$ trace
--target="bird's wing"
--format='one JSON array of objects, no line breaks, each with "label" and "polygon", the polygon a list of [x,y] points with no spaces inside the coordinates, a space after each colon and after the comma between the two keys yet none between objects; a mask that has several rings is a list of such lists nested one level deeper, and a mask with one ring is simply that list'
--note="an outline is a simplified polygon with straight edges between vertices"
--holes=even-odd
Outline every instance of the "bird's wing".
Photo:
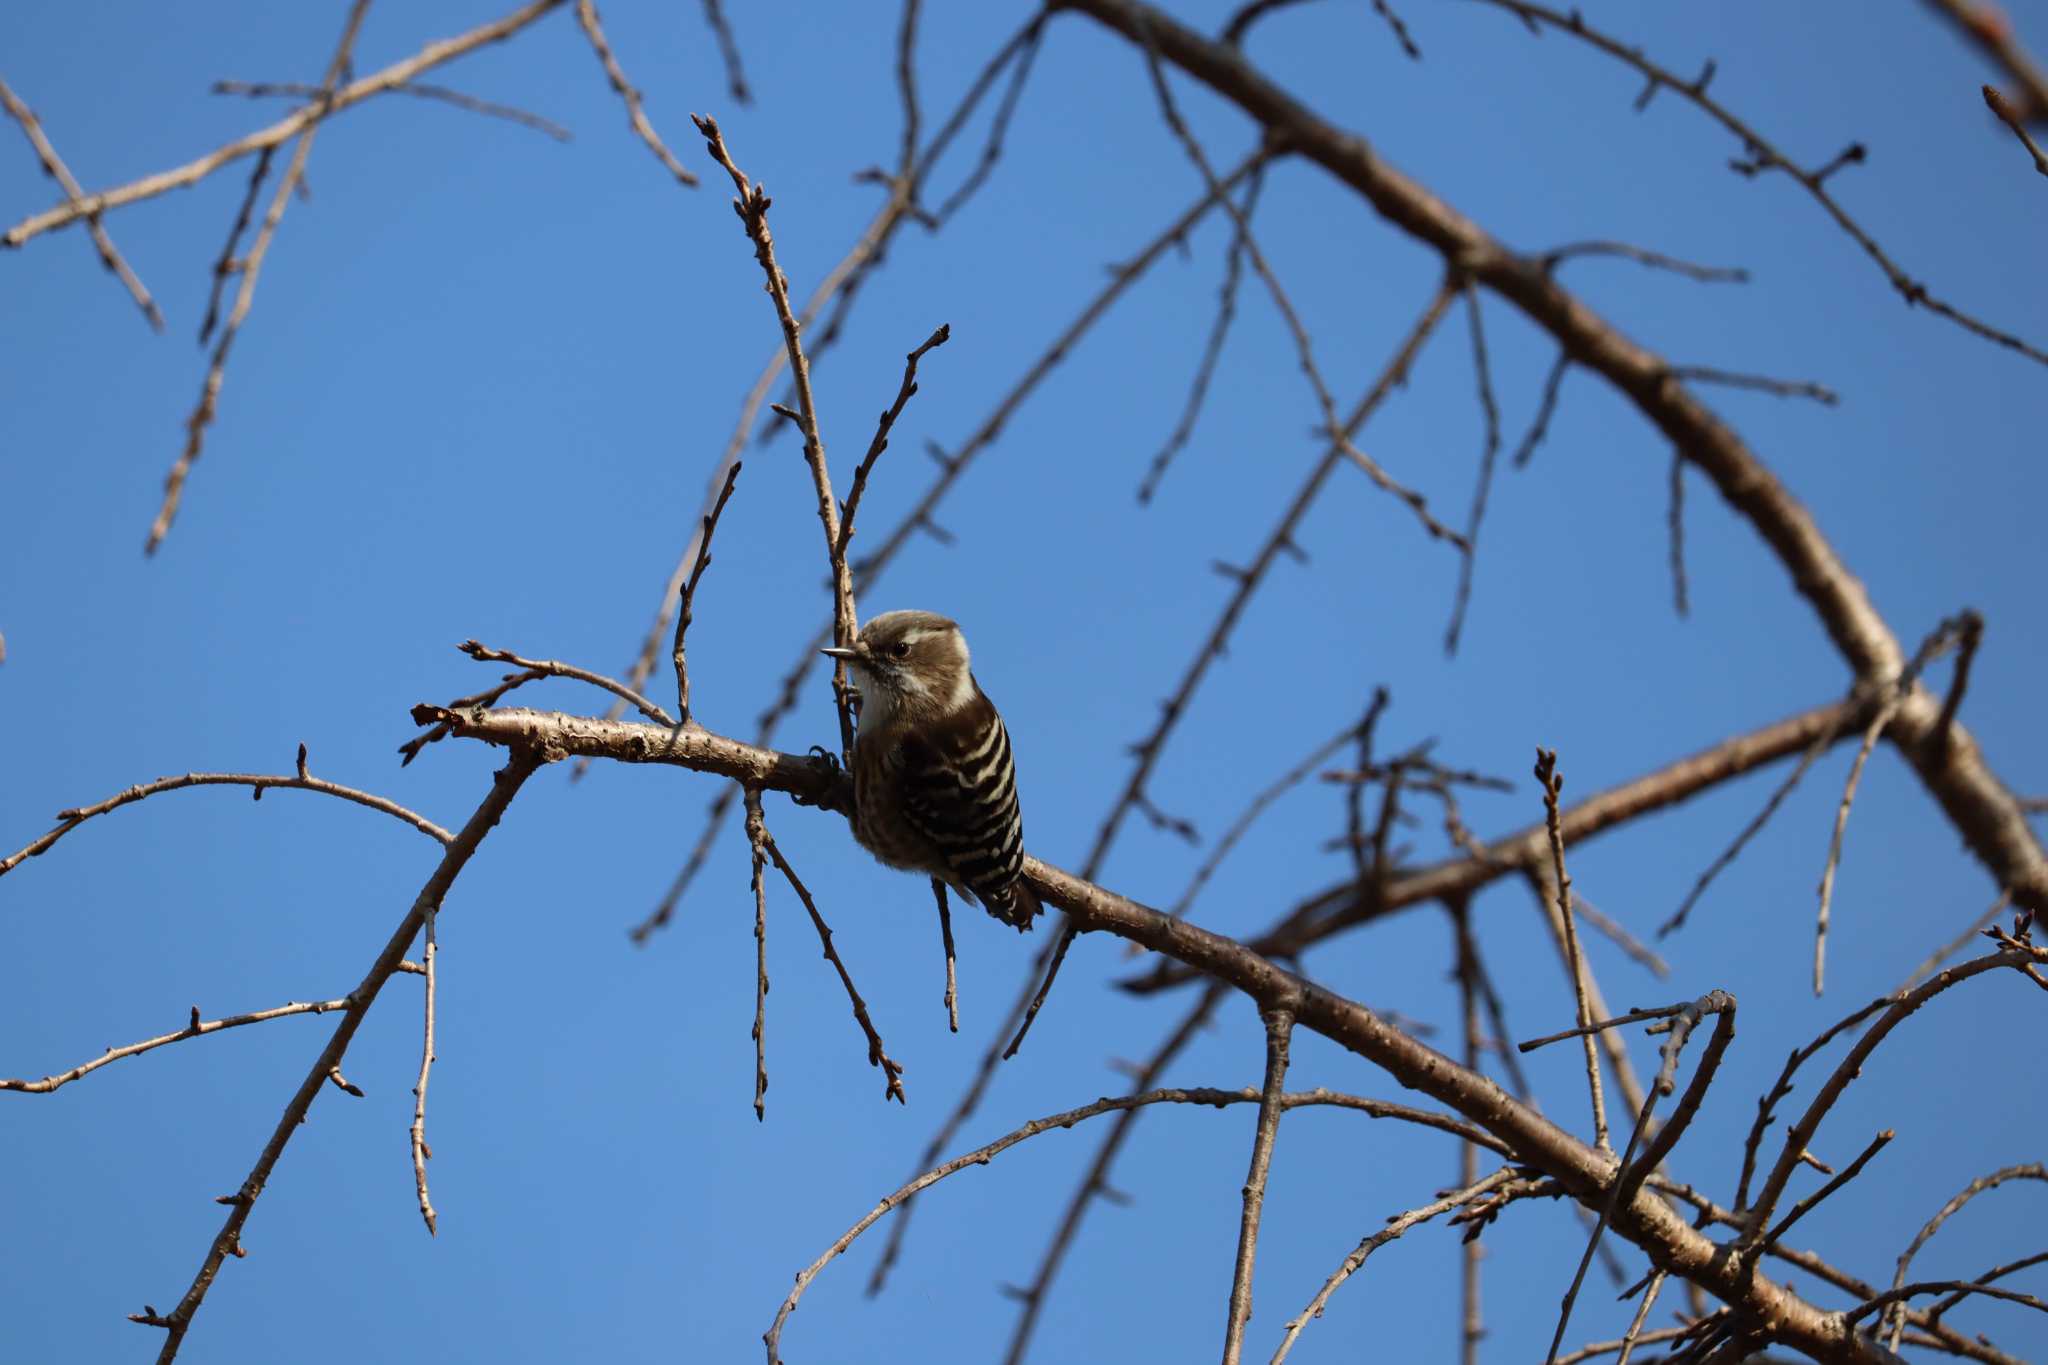
[{"label": "bird's wing", "polygon": [[933,844],[961,884],[986,899],[990,890],[1006,888],[1019,874],[1022,859],[1021,830],[1010,744],[1000,718],[990,706],[970,725],[948,727],[927,737],[907,736],[901,747],[903,810],[908,823]]}]

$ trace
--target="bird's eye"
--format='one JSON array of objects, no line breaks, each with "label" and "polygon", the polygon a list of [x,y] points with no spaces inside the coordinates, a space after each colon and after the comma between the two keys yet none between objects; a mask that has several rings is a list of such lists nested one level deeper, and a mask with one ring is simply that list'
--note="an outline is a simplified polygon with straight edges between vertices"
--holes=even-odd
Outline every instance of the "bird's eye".
[{"label": "bird's eye", "polygon": [[907,641],[899,641],[890,647],[890,654],[897,658],[906,658],[911,649]]}]

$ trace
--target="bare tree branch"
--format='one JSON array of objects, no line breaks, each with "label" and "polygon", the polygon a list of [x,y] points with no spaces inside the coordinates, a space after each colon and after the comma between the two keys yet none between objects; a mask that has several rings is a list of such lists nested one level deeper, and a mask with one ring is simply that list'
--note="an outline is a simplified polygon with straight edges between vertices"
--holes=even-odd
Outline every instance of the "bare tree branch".
[{"label": "bare tree branch", "polygon": [[[35,151],[45,174],[57,181],[71,203],[76,204],[85,197],[85,192],[55,149],[34,113],[4,82],[0,80],[0,106],[13,118]],[[149,291],[121,254],[102,224],[98,212],[88,216],[88,226],[93,243],[104,266],[120,280],[153,329],[160,333],[164,328],[163,316]]]},{"label": "bare tree branch", "polygon": [[297,135],[290,162],[248,251],[235,266],[240,279],[235,302],[217,340],[197,404],[187,420],[185,444],[166,477],[164,496],[145,542],[145,554],[153,555],[162,542],[176,516],[191,467],[201,454],[205,430],[214,422],[229,353],[252,306],[260,271],[290,199],[301,183],[320,120],[336,108],[338,88],[351,66],[351,53],[370,0],[355,0],[313,106],[319,116],[304,123]]},{"label": "bare tree branch", "polygon": [[1242,1193],[1242,1214],[1227,1316],[1223,1365],[1240,1365],[1244,1330],[1252,1315],[1252,1280],[1265,1193],[1279,1121],[1293,1027],[1293,1011],[1284,1004],[1261,1010],[1266,1033],[1266,1063],[1257,1124],[1248,1174]]},{"label": "bare tree branch", "polygon": [[36,1094],[49,1093],[108,1064],[164,1046],[227,1029],[303,1014],[319,1014],[346,1007],[350,1002],[348,996],[327,1001],[291,1002],[268,1010],[204,1021],[199,1020],[196,1005],[186,1028],[121,1047],[110,1048],[99,1056],[66,1071],[47,1076],[40,1080],[0,1079],[0,1090]]},{"label": "bare tree branch", "polygon": [[[442,103],[487,117],[509,121],[542,133],[559,142],[573,141],[573,135],[567,128],[539,115],[516,107],[482,99],[443,85],[420,82],[408,82],[394,87],[392,92]],[[211,87],[212,93],[253,98],[280,97],[306,99],[319,97],[319,87],[297,82],[249,82],[218,79]]]},{"label": "bare tree branch", "polygon": [[577,0],[576,16],[613,89],[625,104],[631,127],[665,168],[685,187],[696,187],[698,178],[679,162],[660,137],[646,117],[640,92],[626,77],[605,36],[594,0]]},{"label": "bare tree branch", "polygon": [[393,816],[446,846],[456,837],[439,825],[383,797],[309,776],[303,769],[295,776],[257,774],[191,773],[132,786],[106,800],[90,806],[67,808],[57,813],[57,827],[0,862],[0,876],[29,858],[39,856],[83,822],[163,792],[217,785],[252,787],[255,799],[260,800],[264,789],[304,790],[332,796]]}]

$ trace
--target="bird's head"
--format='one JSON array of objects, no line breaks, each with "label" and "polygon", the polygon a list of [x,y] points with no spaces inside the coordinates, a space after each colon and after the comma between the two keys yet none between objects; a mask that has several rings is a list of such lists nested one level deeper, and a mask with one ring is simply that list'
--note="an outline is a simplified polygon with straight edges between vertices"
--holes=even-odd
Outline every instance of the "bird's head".
[{"label": "bird's head", "polygon": [[968,647],[956,623],[932,612],[908,610],[888,612],[871,618],[850,647],[825,648],[822,653],[846,661],[862,694],[864,721],[869,724],[884,723],[901,709],[929,716],[946,715],[969,703],[975,695]]}]

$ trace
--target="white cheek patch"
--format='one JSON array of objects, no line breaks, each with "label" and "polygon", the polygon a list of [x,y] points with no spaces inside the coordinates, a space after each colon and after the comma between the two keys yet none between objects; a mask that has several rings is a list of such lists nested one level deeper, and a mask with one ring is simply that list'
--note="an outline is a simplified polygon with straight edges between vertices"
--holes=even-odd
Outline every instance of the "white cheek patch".
[{"label": "white cheek patch", "polygon": [[971,675],[964,666],[956,676],[948,701],[948,710],[957,710],[971,703],[976,693],[976,687]]}]

